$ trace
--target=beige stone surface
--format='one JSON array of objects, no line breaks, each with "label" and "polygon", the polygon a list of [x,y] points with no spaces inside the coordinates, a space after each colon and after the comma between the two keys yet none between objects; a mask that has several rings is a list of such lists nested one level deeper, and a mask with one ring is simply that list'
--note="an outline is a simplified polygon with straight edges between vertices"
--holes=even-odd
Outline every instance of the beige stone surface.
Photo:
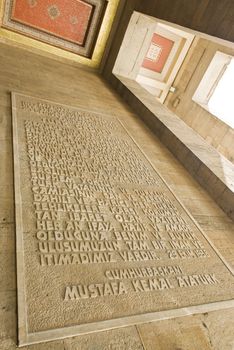
[{"label": "beige stone surface", "polygon": [[234,323],[233,319],[234,313],[234,309],[223,312],[212,312],[208,314],[204,314],[191,317],[184,317],[168,321],[162,321],[154,323],[145,324],[141,326],[137,326],[140,335],[145,348],[146,350],[195,350],[199,349],[206,350],[233,350],[234,347],[233,332],[228,331],[228,329],[234,329]]},{"label": "beige stone surface", "polygon": [[11,291],[3,290],[4,291],[0,291],[0,298],[1,296],[0,303],[1,316],[0,329],[0,345],[3,340],[7,343],[12,343],[16,346],[17,336],[17,323],[16,314],[17,312],[16,307],[17,309],[16,302],[16,293],[15,291]]},{"label": "beige stone surface", "polygon": [[[196,103],[192,101],[192,97],[198,86],[216,51],[220,51],[232,55],[234,54],[233,49],[227,46],[212,42],[206,39],[200,39],[195,40],[191,51],[181,68],[180,72],[175,80],[173,85],[176,89],[175,94],[169,94],[166,101],[166,105],[186,122],[190,126],[195,130],[210,144],[231,161],[234,162],[234,153],[233,148],[234,136],[233,129],[211,114]],[[177,99],[180,104],[175,104]]]},{"label": "beige stone surface", "polygon": [[121,328],[117,330],[113,330],[105,332],[94,333],[91,335],[87,335],[68,339],[64,341],[65,350],[145,350],[142,344],[137,329],[134,327],[128,327],[126,328]]},{"label": "beige stone surface", "polygon": [[211,350],[212,348],[209,343],[209,340],[201,326],[198,321],[191,324],[184,320],[176,321],[178,320],[169,321],[165,324],[162,323],[146,325],[139,327],[143,342],[147,350],[192,350],[200,349],[205,350]]},{"label": "beige stone surface", "polygon": [[0,256],[1,272],[0,287],[0,291],[13,291],[16,287],[16,282],[15,278],[16,270],[15,253],[4,251],[5,252],[1,252]]},{"label": "beige stone surface", "polygon": [[[11,140],[10,138],[6,139],[2,138],[4,139],[0,139],[0,147],[1,163],[0,174],[2,181],[6,182],[11,185],[12,185],[13,181],[12,166],[12,162],[10,161],[12,156],[12,145]],[[8,131],[6,126],[6,128],[5,127],[7,133]],[[1,129],[4,130],[3,126]]]},{"label": "beige stone surface", "polygon": [[13,193],[12,195],[12,199],[4,198],[0,196],[0,224],[7,223],[7,224],[15,222],[14,221],[14,208],[12,200],[13,198]]},{"label": "beige stone surface", "polygon": [[[234,282],[229,269],[217,254],[167,185],[163,181],[142,152],[140,147],[131,136],[136,129],[134,120],[125,129],[118,120],[110,115],[98,114],[15,93],[12,97],[15,183],[18,285],[19,305],[19,322],[25,329],[18,333],[21,344],[61,337],[61,329],[73,335],[94,330],[97,325],[91,324],[106,321],[105,329],[121,324],[125,325],[141,322],[141,315],[171,310],[172,318],[174,310],[184,308],[233,299]],[[205,215],[213,203],[199,200]],[[190,200],[184,204],[194,209],[198,200]],[[184,178],[175,173],[176,184],[180,185]],[[214,205],[213,212],[225,216],[223,212]],[[120,121],[126,124],[125,118],[119,116]]]},{"label": "beige stone surface", "polygon": [[[141,87],[134,81],[120,76],[106,76],[123,98],[162,142],[183,165],[198,182],[211,196],[225,213],[233,219],[234,217],[234,189],[233,185],[234,169],[234,165],[214,148],[210,145],[197,133],[175,114],[171,112],[168,108],[155,101],[154,97]],[[116,78],[120,79],[117,84]]]},{"label": "beige stone surface", "polygon": [[[229,251],[230,245],[233,241],[234,229],[233,222],[214,207],[212,200],[207,200],[207,195],[202,188],[198,185],[165,148],[152,134],[133,114],[127,105],[123,104],[120,100],[99,77],[88,72],[50,60],[1,44],[0,49],[0,64],[1,70],[0,83],[0,103],[7,108],[4,121],[0,124],[1,132],[4,138],[8,135],[11,118],[10,109],[10,96],[9,92],[13,90],[71,105],[111,114],[117,116],[122,115],[127,124],[134,120],[135,138],[162,175],[167,174],[170,169],[170,181],[174,191],[183,203],[184,198],[194,198],[199,199],[190,207],[191,215],[196,210],[196,215],[194,216],[218,250],[222,249],[222,254],[230,264],[233,259],[233,252]],[[7,218],[7,222],[12,223],[1,227],[0,236],[4,246],[0,246],[0,257],[4,251],[4,257],[1,261],[0,270],[0,281],[5,281],[1,285],[0,330],[0,350],[16,350],[17,336],[16,289],[14,281],[16,280],[15,265],[15,253],[10,250],[14,247],[12,238],[15,233],[13,221],[13,201],[11,196],[6,200],[0,202],[0,219]],[[206,340],[210,338],[211,349],[220,350],[232,350],[234,338],[233,329],[233,322],[234,316],[232,310],[220,310],[209,314],[203,319],[202,315],[196,317],[197,321],[195,326],[199,333],[203,330],[202,339]],[[75,348],[79,346],[79,342],[88,349],[95,350],[96,344],[102,344],[112,350],[110,345],[115,344],[116,339],[113,330],[106,339],[105,332],[88,335],[79,336],[72,340]],[[12,161],[10,156],[5,158],[1,156],[1,164],[0,168],[1,184],[5,186],[11,186],[11,193],[13,193],[12,176]],[[45,343],[23,347],[24,350],[31,350],[34,346],[37,350],[62,349],[71,345],[70,340],[54,342]],[[121,340],[120,344],[124,350],[128,350],[129,342],[129,333],[122,332],[118,336]],[[142,340],[144,336],[144,350],[151,350],[153,345],[146,342],[148,331],[146,326],[141,334]],[[194,316],[187,316],[181,324],[181,333],[186,325],[194,320]],[[170,321],[164,320],[163,325],[170,335]],[[10,151],[8,138],[0,146],[6,149]],[[204,320],[211,334],[209,338],[202,323]],[[206,201],[206,208],[205,213],[199,201]],[[134,335],[130,344],[134,344],[136,331],[131,328]],[[178,182],[177,173],[181,173],[182,181]],[[194,346],[194,338],[190,335],[193,342],[190,346]],[[9,239],[4,236],[9,234]],[[176,334],[172,329],[172,335]]]},{"label": "beige stone surface", "polygon": [[1,224],[0,227],[0,242],[1,252],[10,253],[15,253],[15,238],[14,225],[12,224]]},{"label": "beige stone surface", "polygon": [[[64,350],[65,348],[64,342],[62,341],[58,342],[54,341],[56,342],[51,342],[43,344],[32,345],[27,347],[26,349],[29,350]],[[24,346],[23,349],[25,348]]]},{"label": "beige stone surface", "polygon": [[213,312],[209,314],[205,314],[201,317],[197,317],[197,319],[202,321],[202,325],[206,328],[206,333],[209,338],[209,342],[215,350],[223,349],[221,350],[233,350],[234,344],[233,331],[229,332],[229,328],[233,330],[234,328],[234,309],[229,309],[225,313],[219,312]]}]

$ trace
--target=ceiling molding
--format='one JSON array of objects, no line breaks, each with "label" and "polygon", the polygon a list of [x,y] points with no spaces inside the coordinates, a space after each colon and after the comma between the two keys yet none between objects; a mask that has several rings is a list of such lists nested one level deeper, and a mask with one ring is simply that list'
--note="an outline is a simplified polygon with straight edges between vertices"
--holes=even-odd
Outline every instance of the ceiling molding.
[{"label": "ceiling molding", "polygon": [[[17,32],[17,33],[7,28],[0,27],[0,41],[3,42],[32,51],[36,50],[36,51],[40,50],[43,55],[58,56],[60,59],[71,60],[76,63],[82,64],[95,69],[99,67],[105,48],[109,35],[112,25],[114,21],[120,0],[110,0],[106,2],[107,4],[104,16],[101,24],[97,22],[96,31],[94,27],[92,39],[91,37],[90,42],[94,41],[95,45],[89,47],[87,53],[91,57],[83,57],[75,53],[69,51],[71,50],[58,47],[51,43],[45,43]],[[9,0],[0,0],[0,15],[2,20],[4,16],[4,10],[5,6]],[[93,2],[97,2],[97,0],[89,0]],[[5,24],[1,22],[1,27]]]}]

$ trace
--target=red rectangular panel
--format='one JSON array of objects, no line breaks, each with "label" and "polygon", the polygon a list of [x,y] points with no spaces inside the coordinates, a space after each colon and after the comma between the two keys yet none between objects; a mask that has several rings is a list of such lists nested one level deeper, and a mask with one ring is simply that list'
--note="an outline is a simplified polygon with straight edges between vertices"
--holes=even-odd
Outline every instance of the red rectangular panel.
[{"label": "red rectangular panel", "polygon": [[145,58],[143,62],[142,67],[156,72],[161,73],[166,63],[170,53],[175,42],[171,40],[158,34],[154,33],[148,50]]},{"label": "red rectangular panel", "polygon": [[92,14],[93,6],[83,1],[75,0],[42,0],[44,1],[36,0],[14,0],[12,15],[12,20],[25,24],[35,28],[78,44],[83,46]]}]

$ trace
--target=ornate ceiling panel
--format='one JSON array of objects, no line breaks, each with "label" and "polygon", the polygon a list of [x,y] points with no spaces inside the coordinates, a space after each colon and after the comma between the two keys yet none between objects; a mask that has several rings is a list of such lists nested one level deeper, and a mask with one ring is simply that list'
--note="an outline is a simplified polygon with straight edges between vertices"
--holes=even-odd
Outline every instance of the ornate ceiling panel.
[{"label": "ornate ceiling panel", "polygon": [[42,41],[78,54],[87,57],[91,57],[95,46],[96,40],[98,36],[101,24],[104,17],[107,1],[103,0],[40,0],[6,0],[2,26],[6,28],[33,38]]},{"label": "ornate ceiling panel", "polygon": [[156,72],[161,73],[166,63],[170,53],[175,42],[171,40],[158,34],[154,33],[152,39],[150,46],[148,50],[145,58],[142,65],[144,68],[149,69]]}]

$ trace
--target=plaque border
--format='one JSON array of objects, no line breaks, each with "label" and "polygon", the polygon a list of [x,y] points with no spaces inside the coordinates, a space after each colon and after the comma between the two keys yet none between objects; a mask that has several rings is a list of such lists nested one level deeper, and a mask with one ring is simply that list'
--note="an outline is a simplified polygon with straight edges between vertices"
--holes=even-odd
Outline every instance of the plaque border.
[{"label": "plaque border", "polygon": [[[25,285],[24,264],[23,233],[22,210],[22,206],[20,184],[20,169],[18,144],[17,121],[17,105],[16,100],[17,96],[21,97],[30,98],[61,106],[91,113],[98,115],[110,116],[110,113],[103,113],[92,110],[64,104],[34,96],[16,92],[11,92],[12,116],[13,159],[15,209],[15,216],[17,271],[17,298],[18,320],[18,343],[19,347],[67,338],[75,336],[137,325],[155,321],[171,319],[208,312],[227,309],[234,307],[234,299],[195,305],[175,309],[146,313],[107,320],[66,327],[32,333],[28,333],[27,310]],[[166,187],[177,201],[211,247],[232,275],[234,275],[234,272],[229,264],[210,240],[188,210],[156,169],[149,158],[135,140],[122,122],[114,115],[125,131],[162,181]]]}]

